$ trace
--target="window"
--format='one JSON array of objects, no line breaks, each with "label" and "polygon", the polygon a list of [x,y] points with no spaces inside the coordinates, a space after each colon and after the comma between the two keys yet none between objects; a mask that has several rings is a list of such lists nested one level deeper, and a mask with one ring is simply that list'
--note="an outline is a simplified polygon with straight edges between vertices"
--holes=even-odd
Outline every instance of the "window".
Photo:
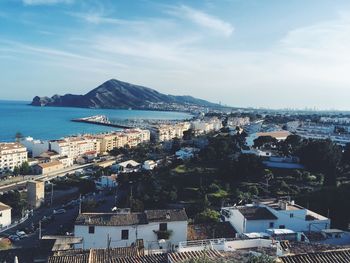
[{"label": "window", "polygon": [[292,212],[290,215],[290,218],[293,218],[294,216],[294,214]]},{"label": "window", "polygon": [[269,228],[274,228],[274,222],[270,222],[269,224]]},{"label": "window", "polygon": [[285,229],[285,225],[281,225],[280,224],[279,229]]},{"label": "window", "polygon": [[167,223],[160,223],[159,226],[159,231],[167,231]]},{"label": "window", "polygon": [[89,234],[94,234],[95,232],[95,226],[89,226],[89,229],[88,230]]},{"label": "window", "polygon": [[121,233],[121,239],[124,240],[128,240],[129,238],[129,230],[122,230]]}]

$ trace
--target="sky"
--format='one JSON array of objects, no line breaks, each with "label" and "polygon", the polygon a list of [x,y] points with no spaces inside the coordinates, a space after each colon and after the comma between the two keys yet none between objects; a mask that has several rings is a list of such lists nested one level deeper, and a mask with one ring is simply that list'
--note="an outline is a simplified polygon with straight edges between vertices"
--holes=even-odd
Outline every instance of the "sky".
[{"label": "sky", "polygon": [[0,99],[19,100],[31,100],[35,95],[50,96],[57,94],[84,94],[107,80],[112,78],[153,88],[163,93],[177,95],[190,95],[225,105],[241,107],[336,109],[350,110],[350,1],[346,0],[191,0],[157,0],[0,0]]}]

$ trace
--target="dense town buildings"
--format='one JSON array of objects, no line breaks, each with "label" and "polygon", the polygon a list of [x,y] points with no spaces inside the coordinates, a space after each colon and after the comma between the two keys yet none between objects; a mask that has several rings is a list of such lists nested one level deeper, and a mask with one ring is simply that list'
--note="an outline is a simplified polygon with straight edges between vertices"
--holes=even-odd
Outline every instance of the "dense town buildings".
[{"label": "dense town buildings", "polygon": [[28,160],[28,153],[26,147],[16,142],[14,143],[0,143],[0,174],[9,171],[13,171],[15,167],[18,167]]}]

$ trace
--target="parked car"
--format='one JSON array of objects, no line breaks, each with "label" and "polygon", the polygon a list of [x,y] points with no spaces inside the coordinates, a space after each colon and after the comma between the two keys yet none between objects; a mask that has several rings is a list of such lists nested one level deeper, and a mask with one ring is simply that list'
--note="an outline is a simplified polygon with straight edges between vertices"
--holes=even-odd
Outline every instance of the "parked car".
[{"label": "parked car", "polygon": [[27,234],[23,231],[16,231],[16,235],[21,239],[27,237]]},{"label": "parked car", "polygon": [[53,210],[53,214],[56,215],[57,214],[61,214],[66,213],[66,210],[64,209],[59,209],[57,210]]},{"label": "parked car", "polygon": [[20,240],[20,237],[16,235],[10,235],[8,238],[12,241],[10,242],[15,242]]}]

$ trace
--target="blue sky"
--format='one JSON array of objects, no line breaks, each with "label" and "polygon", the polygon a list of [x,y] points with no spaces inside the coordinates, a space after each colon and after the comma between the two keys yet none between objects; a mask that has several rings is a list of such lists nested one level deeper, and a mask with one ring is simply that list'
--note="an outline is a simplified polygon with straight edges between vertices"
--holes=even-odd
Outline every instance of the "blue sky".
[{"label": "blue sky", "polygon": [[236,0],[166,1],[134,0],[0,0],[0,99],[30,100],[34,95],[72,94],[84,94],[106,80],[113,78],[150,87],[165,93],[179,95],[191,95],[212,101],[235,106],[286,108],[350,109],[350,12],[350,2],[331,0]]}]

